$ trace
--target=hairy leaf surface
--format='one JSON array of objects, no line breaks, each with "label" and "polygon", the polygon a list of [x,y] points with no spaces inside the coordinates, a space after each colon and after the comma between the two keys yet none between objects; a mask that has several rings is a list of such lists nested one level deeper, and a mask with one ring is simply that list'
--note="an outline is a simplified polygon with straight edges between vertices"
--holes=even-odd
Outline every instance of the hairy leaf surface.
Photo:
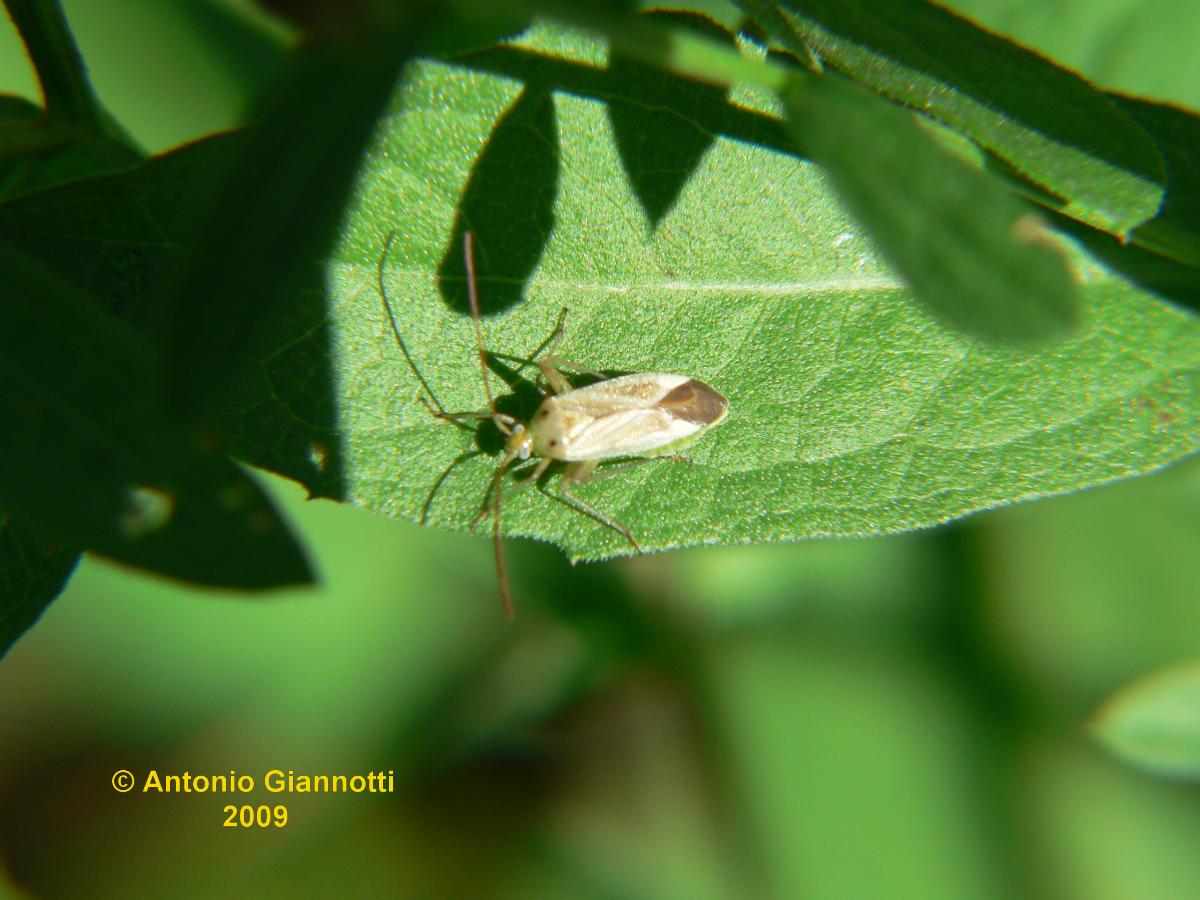
[{"label": "hairy leaf surface", "polygon": [[[484,402],[462,290],[458,238],[465,227],[477,234],[488,349],[522,357],[546,339],[562,306],[571,310],[560,355],[604,371],[666,371],[700,377],[731,398],[730,418],[690,448],[691,465],[660,461],[582,488],[579,494],[631,527],[645,547],[876,534],[930,525],[988,506],[1075,489],[1152,469],[1193,450],[1198,442],[1200,327],[1193,321],[1075,255],[1084,303],[1082,324],[1070,337],[1037,354],[974,343],[944,329],[921,310],[836,203],[815,166],[751,141],[719,137],[696,165],[673,207],[656,221],[639,202],[615,142],[607,103],[539,84],[535,64],[521,81],[434,63],[413,68],[363,176],[361,195],[330,277],[349,500],[383,512],[461,529],[476,516],[496,460],[497,437],[487,424],[476,435],[432,419],[418,399],[422,391],[387,330],[374,273],[388,230],[398,229],[397,246],[385,266],[384,281],[412,355],[447,409],[480,409]],[[507,504],[505,531],[557,541],[575,558],[595,558],[629,551],[622,537],[538,491],[526,489]],[[602,47],[553,32],[541,37],[576,58],[603,66]],[[493,370],[516,384],[515,408],[530,412],[537,399],[513,374],[516,365],[493,359]],[[740,100],[765,109],[765,100],[745,95]]]},{"label": "hairy leaf surface", "polygon": [[[983,508],[1078,489],[1153,470],[1200,446],[1200,324],[1107,271],[1064,240],[1081,296],[1080,324],[1067,338],[1034,352],[993,347],[950,331],[917,303],[843,211],[820,171],[781,143],[774,99],[738,89],[730,106],[712,92],[696,93],[692,110],[657,109],[665,134],[691,130],[712,140],[679,141],[669,205],[645,189],[650,172],[636,163],[636,135],[616,136],[624,105],[646,107],[639,85],[609,78],[602,44],[544,27],[521,48],[411,65],[360,175],[358,193],[319,291],[301,293],[280,321],[274,349],[236,379],[235,402],[223,411],[226,446],[248,461],[300,480],[312,490],[391,515],[465,531],[476,516],[498,457],[499,435],[486,423],[477,433],[434,420],[418,399],[423,392],[389,331],[376,279],[387,234],[398,233],[382,273],[399,327],[423,375],[449,410],[478,410],[485,406],[463,286],[461,233],[475,234],[488,349],[518,357],[529,355],[548,337],[563,306],[570,311],[560,355],[596,370],[676,372],[705,380],[730,398],[730,417],[688,449],[693,463],[656,462],[583,486],[578,494],[631,527],[645,548],[878,534],[928,526]],[[70,238],[77,279],[129,286],[110,271],[112,245],[138,255],[140,271],[153,272],[192,237],[185,199],[203,191],[223,147],[213,140],[155,161],[119,179],[145,179],[141,191],[98,178],[96,200],[75,193],[79,224],[59,226]],[[624,538],[553,499],[559,473],[553,469],[541,491],[527,488],[505,504],[505,533],[552,540],[578,560],[630,552]],[[493,357],[493,385],[509,412],[531,413],[537,401],[530,367]],[[48,193],[16,203],[5,216],[40,256],[55,258],[54,240],[39,245],[31,229],[39,202],[70,216],[70,197]],[[110,212],[103,230],[87,223],[98,203]],[[673,164],[660,141],[652,148],[656,167]]]}]

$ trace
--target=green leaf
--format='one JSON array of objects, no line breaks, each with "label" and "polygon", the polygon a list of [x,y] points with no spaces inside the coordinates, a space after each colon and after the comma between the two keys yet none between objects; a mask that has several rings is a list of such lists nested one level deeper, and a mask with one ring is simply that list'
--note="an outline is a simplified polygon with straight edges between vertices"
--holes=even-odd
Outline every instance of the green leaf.
[{"label": "green leaf", "polygon": [[1200,779],[1200,663],[1193,662],[1138,679],[1109,698],[1096,714],[1092,722],[1092,732],[1102,744],[1119,757],[1134,765],[1161,775]]},{"label": "green leaf", "polygon": [[1178,0],[1093,0],[1065,3],[1015,3],[1010,0],[950,0],[941,4],[1052,59],[1109,90],[1181,104],[1193,108],[1200,107],[1200,57],[1191,51],[1200,43],[1200,17],[1179,15]]},{"label": "green leaf", "polygon": [[740,0],[739,5],[753,15],[773,38],[804,58],[811,49],[826,63],[864,85],[958,130],[1044,189],[1060,197],[1068,214],[1120,236],[1153,216],[1160,205],[1166,180],[1163,162],[1155,146],[1134,121],[1081,78],[1043,58],[923,0]]},{"label": "green leaf", "polygon": [[[0,227],[13,243],[84,288],[105,308],[160,344],[172,325],[161,305],[161,292],[182,279],[199,243],[212,198],[224,188],[230,166],[244,154],[244,135],[226,134],[200,141],[146,162],[135,169],[48,190],[0,206]],[[266,354],[238,364],[219,410],[224,448],[234,455],[302,482],[317,496],[338,497],[342,494],[340,454],[324,290],[317,270],[314,284],[289,296],[285,308],[266,315],[254,310]]]},{"label": "green leaf", "polygon": [[[378,512],[465,531],[476,516],[497,460],[498,434],[486,423],[477,435],[432,419],[417,398],[423,393],[389,332],[375,277],[387,233],[397,230],[396,246],[383,274],[403,334],[426,379],[449,409],[478,410],[485,404],[462,288],[458,230],[469,226],[476,236],[488,347],[526,356],[545,341],[563,305],[570,309],[561,356],[604,371],[678,371],[707,381],[731,399],[730,417],[688,449],[693,465],[660,461],[581,487],[578,495],[629,525],[646,549],[886,533],[931,525],[978,509],[1081,488],[1152,470],[1200,447],[1200,324],[1097,266],[1065,242],[1081,294],[1080,331],[1035,353],[979,345],[945,329],[915,301],[832,194],[820,169],[783,148],[774,98],[737,87],[733,107],[704,102],[671,114],[716,137],[657,224],[630,176],[613,131],[613,106],[640,103],[640,86],[613,79],[602,44],[544,25],[518,47],[410,66],[358,177],[359,189],[319,284],[282,307],[272,348],[250,372],[238,372],[222,420],[226,445],[243,459],[328,490],[321,463],[335,462],[337,496]],[[71,225],[35,252],[78,264],[77,276],[122,285],[111,245],[139,255],[153,273],[165,245],[187,245],[189,215],[213,186],[205,175],[219,145],[213,140],[150,162],[135,172],[73,186],[80,211],[72,220],[71,189],[24,199],[0,215],[36,217],[35,200]],[[630,552],[623,538],[533,488],[505,504],[505,532],[553,541],[579,560]],[[530,385],[511,374],[517,363],[491,361],[519,390],[503,389],[504,403],[529,415],[536,400]],[[104,223],[87,227],[88,210]]]},{"label": "green leaf", "polygon": [[163,394],[162,367],[147,344],[87,296],[0,241],[0,263],[8,290],[0,330],[0,421],[5,423],[5,439],[0,446],[0,506],[50,539],[93,550],[123,562],[197,583],[248,588],[263,588],[311,581],[305,557],[266,497],[249,476],[213,449],[211,437],[186,431],[169,413]]},{"label": "green leaf", "polygon": [[1075,290],[1063,256],[1029,206],[1011,195],[995,177],[961,162],[918,125],[914,117],[830,72],[823,76],[798,78],[785,97],[797,141],[827,172],[844,201],[920,299],[946,321],[975,336],[1020,343],[1064,334],[1075,322]]},{"label": "green leaf", "polygon": [[[456,222],[480,167],[497,168],[529,189],[507,187],[503,203],[474,206],[487,344],[494,351],[527,356],[549,335],[561,306],[571,308],[560,355],[605,371],[674,371],[706,380],[731,398],[730,418],[688,449],[695,464],[654,463],[581,488],[580,495],[630,527],[645,548],[875,534],[931,525],[977,509],[1079,488],[1154,469],[1200,445],[1200,326],[1072,253],[1083,302],[1081,332],[1037,354],[990,348],[948,333],[925,315],[832,198],[817,167],[746,141],[718,138],[656,229],[623,168],[605,103],[565,91],[552,93],[553,113],[524,126],[524,143],[495,136],[528,98],[544,90],[532,60],[522,83],[430,62],[414,66],[361,179],[362,190],[330,277],[349,500],[386,513],[465,530],[477,514],[496,461],[497,435],[485,424],[477,437],[432,419],[417,398],[423,392],[391,340],[373,279],[387,231],[400,229],[384,278],[410,352],[448,409],[480,409],[484,399],[458,285],[439,278],[457,251]],[[553,540],[579,560],[630,552],[622,537],[535,490],[525,490],[506,506],[505,532]],[[532,44],[599,66],[604,48],[570,34],[545,28]],[[555,170],[553,222],[543,234],[532,211],[548,189],[531,174]],[[509,249],[523,244],[536,250],[536,265],[527,277],[503,270]],[[493,369],[516,385],[514,407],[531,413],[531,390],[494,358]],[[503,161],[494,158],[492,140],[509,148]],[[743,93],[739,99],[758,106],[770,101]],[[631,102],[614,89],[608,104]]]},{"label": "green leaf", "polygon": [[70,123],[47,118],[41,108],[21,97],[0,95],[0,199],[6,200],[60,184],[103,173],[131,167],[140,160],[141,156],[122,141],[96,135]]},{"label": "green leaf", "polygon": [[5,514],[0,513],[0,658],[38,618],[50,602],[61,592],[79,558],[78,552],[43,540]]},{"label": "green leaf", "polygon": [[227,178],[219,186],[185,276],[175,293],[169,334],[168,375],[175,405],[188,414],[202,419],[223,401],[232,373],[238,372],[270,333],[271,326],[298,293],[319,290],[319,274],[313,263],[329,254],[362,152],[408,56],[439,27],[442,18],[424,3],[380,7],[378,20],[353,21],[355,38],[313,40],[298,52],[281,83],[264,99]]}]

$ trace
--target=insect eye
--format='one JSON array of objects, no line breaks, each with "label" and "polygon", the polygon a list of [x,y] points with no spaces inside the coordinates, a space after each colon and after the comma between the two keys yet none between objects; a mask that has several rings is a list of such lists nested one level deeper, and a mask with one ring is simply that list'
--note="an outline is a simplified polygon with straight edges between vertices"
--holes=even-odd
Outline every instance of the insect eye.
[{"label": "insect eye", "polygon": [[557,446],[558,442],[557,439],[553,439],[549,441],[549,447],[553,447]]}]

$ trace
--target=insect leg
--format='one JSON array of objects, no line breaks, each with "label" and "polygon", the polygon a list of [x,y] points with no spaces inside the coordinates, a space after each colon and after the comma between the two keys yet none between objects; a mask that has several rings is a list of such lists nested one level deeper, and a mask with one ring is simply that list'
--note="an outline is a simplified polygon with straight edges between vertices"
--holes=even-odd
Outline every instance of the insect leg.
[{"label": "insect leg", "polygon": [[[553,462],[551,458],[541,458],[530,475],[516,482],[505,494],[505,499],[510,499],[530,484],[538,481]],[[491,514],[491,490],[485,498],[480,512],[470,526],[473,530]],[[497,490],[501,489],[498,484],[492,489]]]},{"label": "insect leg", "polygon": [[692,463],[689,458],[678,455],[663,455],[659,456],[637,457],[614,463],[594,473],[588,472],[584,479],[577,478],[573,480],[575,484],[581,484],[587,481],[598,481],[629,470],[645,464],[662,461]]},{"label": "insect leg", "polygon": [[489,409],[495,416],[496,406],[490,383],[487,361],[487,352],[484,344],[474,262],[474,247],[472,233],[466,230],[463,234],[463,255],[467,279],[468,299],[472,314],[472,320],[475,337],[476,349],[483,384]]},{"label": "insect leg", "polygon": [[549,356],[541,358],[537,362],[541,374],[549,384],[551,391],[555,394],[562,394],[570,391],[572,387],[556,366],[555,363],[556,357]]},{"label": "insect leg", "polygon": [[570,361],[553,354],[547,354],[539,359],[537,363],[542,375],[549,383],[554,394],[561,394],[571,390],[572,386],[561,373],[560,368],[564,368],[580,374],[592,376],[600,380],[606,380],[610,377],[604,373]]},{"label": "insect leg", "polygon": [[559,371],[560,367],[601,379],[609,377],[603,373],[569,361],[554,354],[565,332],[565,323],[569,308],[562,307],[555,328],[551,333],[538,347],[531,356],[525,357],[493,352],[492,356],[520,364],[516,370],[518,374],[528,365],[536,364],[540,370],[539,382],[536,386],[542,393],[546,393],[540,382],[544,379],[554,394],[559,394],[569,391],[572,387]]},{"label": "insect leg", "polygon": [[[556,326],[544,348],[544,352],[549,355],[553,355],[565,332],[565,323],[568,312],[568,308],[564,306],[561,310],[557,320]],[[536,355],[540,355],[541,350]]]},{"label": "insect leg", "polygon": [[627,539],[636,552],[642,553],[640,545],[630,529],[612,517],[576,496],[571,490],[571,486],[584,483],[590,479],[597,465],[597,461],[586,461],[569,466],[559,486],[559,495],[550,494],[550,496],[583,513],[609,528],[619,533]]},{"label": "insect leg", "polygon": [[518,356],[491,351],[490,355],[507,361],[520,363],[516,371],[518,375],[525,367],[536,364],[538,358],[545,354],[552,354],[563,336],[568,308],[562,307],[554,329],[538,346],[530,356]]},{"label": "insect leg", "polygon": [[501,486],[503,475],[515,458],[515,453],[507,451],[498,465],[484,499],[484,510],[471,525],[472,529],[488,511],[488,503],[490,498],[490,513],[492,517],[492,528],[493,550],[497,576],[504,614],[510,620],[514,618],[514,609],[507,574],[507,567],[501,530],[502,491]]},{"label": "insect leg", "polygon": [[570,483],[576,485],[582,485],[591,480],[601,460],[587,460],[571,463],[567,468],[563,477],[563,483]]},{"label": "insect leg", "polygon": [[474,450],[459,455],[435,481],[422,507],[419,521],[421,525],[427,524],[428,516],[435,497],[443,484],[457,466],[469,459],[482,454],[482,450]]},{"label": "insect leg", "polygon": [[539,362],[543,362],[558,368],[565,368],[577,373],[596,377],[605,380],[611,377],[604,373],[573,362],[557,355],[548,354]]},{"label": "insect leg", "polygon": [[595,377],[599,380],[606,380],[610,377],[604,373],[579,364],[550,353],[537,360],[543,376],[548,380],[555,394],[560,394],[573,389],[561,373],[560,369],[566,369],[581,374]]},{"label": "insect leg", "polygon": [[468,421],[489,419],[493,417],[490,412],[476,411],[469,411],[451,412],[441,408],[439,404],[424,395],[420,395],[420,399],[432,416],[440,420],[449,421],[461,428],[470,430],[471,426],[467,424]]}]

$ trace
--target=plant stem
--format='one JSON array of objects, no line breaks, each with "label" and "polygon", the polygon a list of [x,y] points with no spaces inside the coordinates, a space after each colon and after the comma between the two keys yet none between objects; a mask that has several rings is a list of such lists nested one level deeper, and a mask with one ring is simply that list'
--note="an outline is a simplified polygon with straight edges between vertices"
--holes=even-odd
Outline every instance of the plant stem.
[{"label": "plant stem", "polygon": [[18,30],[37,74],[48,118],[68,122],[97,135],[108,135],[106,118],[87,77],[87,73],[58,0],[4,0],[10,17]]}]

